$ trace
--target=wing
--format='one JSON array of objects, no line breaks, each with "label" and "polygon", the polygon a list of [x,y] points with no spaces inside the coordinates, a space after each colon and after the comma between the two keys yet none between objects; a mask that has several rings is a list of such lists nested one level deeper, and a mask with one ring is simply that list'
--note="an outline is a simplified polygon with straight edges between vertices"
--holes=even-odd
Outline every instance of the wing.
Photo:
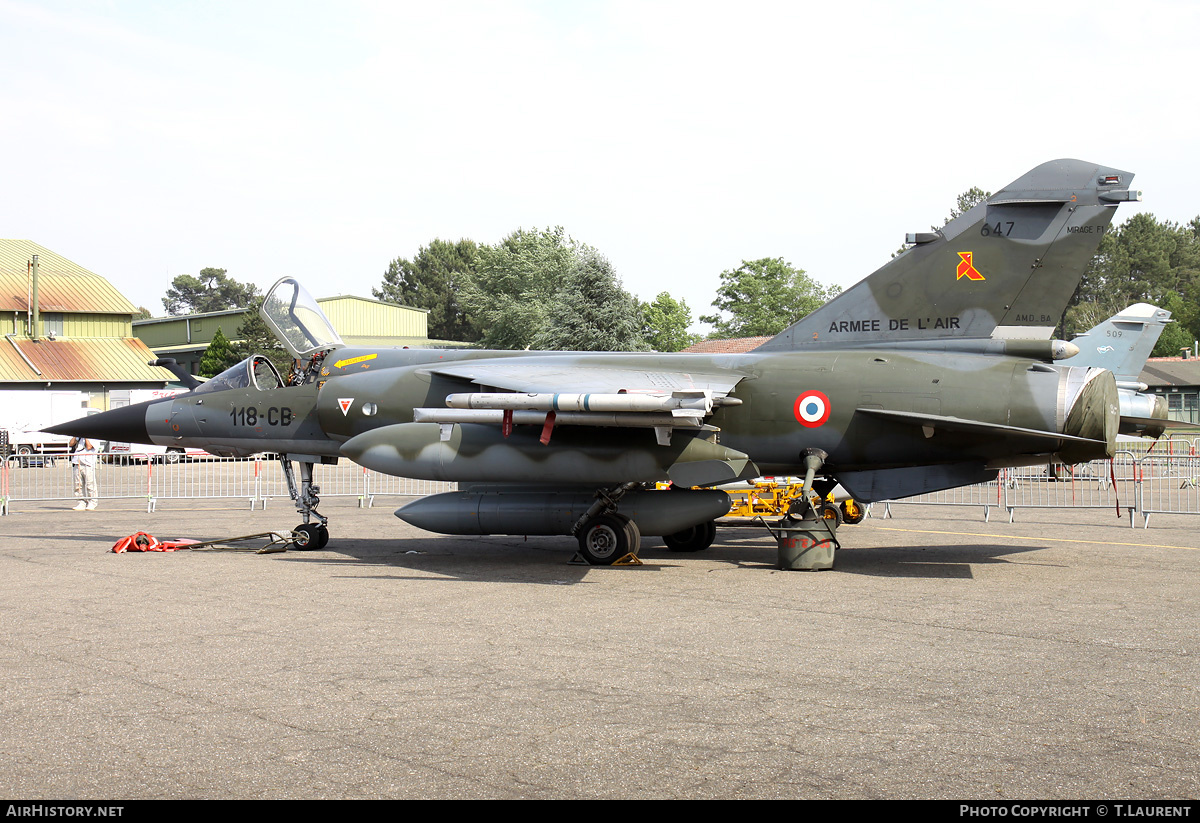
[{"label": "wing", "polygon": [[1014,446],[1024,446],[1038,451],[1053,452],[1070,443],[1090,444],[1098,441],[1071,435],[982,422],[953,417],[870,408],[858,408],[856,412],[921,427],[926,437],[931,437],[938,430],[965,432],[981,436],[1013,441]]},{"label": "wing", "polygon": [[[745,375],[736,370],[692,372],[678,366],[704,362],[670,358],[655,364],[656,356],[616,358],[530,355],[428,365],[427,374],[456,381],[463,389],[442,395],[428,407],[413,409],[413,422],[381,427],[358,434],[342,445],[342,453],[361,464],[388,473],[410,475],[419,462],[435,476],[444,464],[472,462],[471,479],[482,483],[545,483],[550,467],[591,486],[670,479],[678,486],[714,485],[760,474],[748,454],[717,444],[709,418],[719,406],[741,404],[728,394]],[[628,430],[653,429],[653,440]]]},{"label": "wing", "polygon": [[552,393],[668,393],[681,390],[708,390],[715,396],[726,396],[744,376],[737,372],[711,372],[672,370],[649,367],[636,368],[625,365],[581,365],[572,357],[530,358],[467,361],[437,365],[428,370],[432,373],[467,380],[486,387],[493,387],[515,392]]},{"label": "wing", "polygon": [[[898,467],[840,472],[837,476],[840,483],[860,502],[897,499],[930,492],[994,480],[998,470],[976,461],[942,465]],[[856,413],[920,428],[927,439],[940,432],[964,433],[979,437],[1006,441],[1013,455],[1052,454],[1074,444],[1096,444],[1093,440],[1072,435],[983,422],[954,417],[871,408],[857,408]]]}]

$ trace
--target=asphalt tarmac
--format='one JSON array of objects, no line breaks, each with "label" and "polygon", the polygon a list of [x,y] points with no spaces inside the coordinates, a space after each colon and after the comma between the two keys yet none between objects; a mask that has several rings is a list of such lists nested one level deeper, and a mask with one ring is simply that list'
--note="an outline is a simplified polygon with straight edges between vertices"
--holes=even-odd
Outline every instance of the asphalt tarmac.
[{"label": "asphalt tarmac", "polygon": [[844,528],[834,571],[779,572],[772,538],[757,529],[722,529],[710,551],[682,556],[647,538],[640,568],[572,566],[570,538],[456,538],[422,533],[391,516],[393,505],[361,510],[342,500],[323,506],[334,535],[325,551],[270,554],[196,550],[167,554],[111,554],[112,543],[133,531],[198,540],[292,527],[298,519],[286,506],[260,511],[161,503],[151,515],[131,501],[108,502],[97,512],[72,512],[69,503],[27,505],[0,520],[0,696],[0,796],[27,799],[239,798],[767,798],[1180,799],[1200,794],[1200,519],[1156,514],[1146,531],[1110,511],[1021,510],[1014,525],[994,510],[989,524],[978,508],[895,506],[896,517]]}]

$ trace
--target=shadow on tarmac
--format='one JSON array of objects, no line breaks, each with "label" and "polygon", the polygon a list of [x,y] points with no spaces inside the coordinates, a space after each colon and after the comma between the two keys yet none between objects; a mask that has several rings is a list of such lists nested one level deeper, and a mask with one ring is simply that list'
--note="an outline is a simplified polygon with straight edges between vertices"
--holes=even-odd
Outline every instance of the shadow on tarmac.
[{"label": "shadow on tarmac", "polygon": [[[778,572],[777,550],[770,539],[722,539],[707,550],[694,553],[672,553],[656,538],[645,538],[638,555],[643,565],[630,568],[589,566],[570,562],[575,554],[574,540],[562,537],[471,537],[433,536],[412,539],[335,539],[322,552],[288,552],[281,557],[289,562],[345,563],[422,572],[413,578],[433,575],[474,580],[488,579],[546,583],[585,582],[589,572],[666,571],[694,560],[726,565],[734,570]],[[912,547],[852,548],[838,550],[832,572],[879,577],[936,579],[940,578],[973,579],[972,565],[1010,563],[1017,557],[1041,550],[1041,546],[1008,546],[991,543],[964,543]],[[330,559],[331,552],[342,559]]]}]

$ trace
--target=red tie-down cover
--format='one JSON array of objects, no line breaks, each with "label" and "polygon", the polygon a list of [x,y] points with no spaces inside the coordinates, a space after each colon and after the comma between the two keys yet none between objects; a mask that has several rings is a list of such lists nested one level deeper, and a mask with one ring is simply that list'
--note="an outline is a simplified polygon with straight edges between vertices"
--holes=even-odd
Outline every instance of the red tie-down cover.
[{"label": "red tie-down cover", "polygon": [[122,538],[112,548],[112,553],[137,552],[165,552],[185,549],[199,541],[192,540],[160,541],[152,535],[144,532],[139,532]]}]

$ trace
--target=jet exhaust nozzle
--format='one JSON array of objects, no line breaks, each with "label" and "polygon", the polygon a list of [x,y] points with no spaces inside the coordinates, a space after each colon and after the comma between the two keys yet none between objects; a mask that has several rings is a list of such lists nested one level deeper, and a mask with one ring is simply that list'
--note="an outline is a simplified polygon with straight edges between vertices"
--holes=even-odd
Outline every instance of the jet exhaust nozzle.
[{"label": "jet exhaust nozzle", "polygon": [[1103,454],[1096,454],[1095,449],[1083,444],[1072,443],[1065,446],[1058,454],[1065,463],[1084,462],[1102,457],[1114,457],[1116,450],[1116,438],[1120,423],[1120,407],[1115,378],[1107,369],[1074,367],[1065,370],[1062,387],[1066,390],[1064,406],[1066,413],[1062,433],[1104,443]]}]

